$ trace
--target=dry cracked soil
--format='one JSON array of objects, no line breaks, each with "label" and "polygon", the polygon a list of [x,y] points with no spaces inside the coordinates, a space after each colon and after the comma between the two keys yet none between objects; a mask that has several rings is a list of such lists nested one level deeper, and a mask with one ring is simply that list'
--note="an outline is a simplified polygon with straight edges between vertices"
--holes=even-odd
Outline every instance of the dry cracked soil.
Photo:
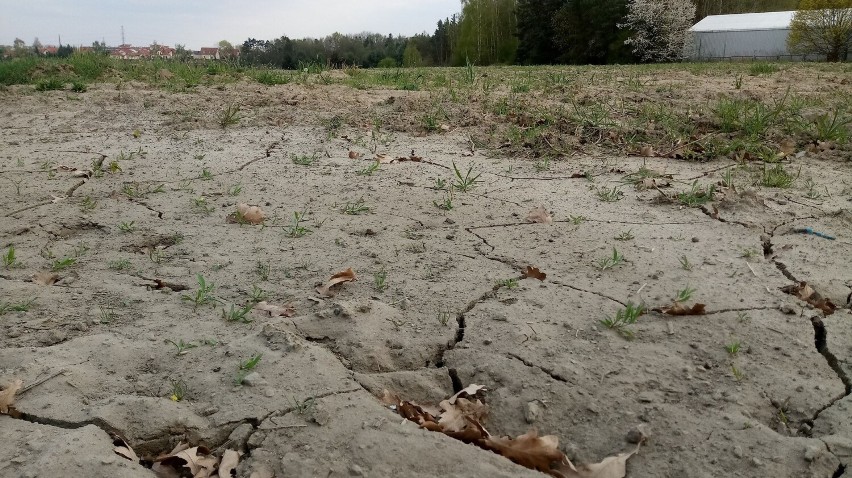
[{"label": "dry cracked soil", "polygon": [[[156,456],[182,441],[244,452],[236,476],[541,476],[506,459],[405,421],[376,398],[384,389],[420,403],[436,403],[471,383],[485,385],[490,413],[486,426],[492,434],[517,436],[531,429],[560,438],[561,449],[575,462],[590,463],[632,449],[640,434],[647,440],[628,464],[628,477],[837,477],[852,465],[852,398],[850,391],[852,320],[847,300],[852,282],[852,169],[847,158],[802,154],[793,159],[800,175],[826,187],[818,201],[788,189],[723,187],[723,172],[736,162],[724,159],[702,163],[612,154],[576,155],[542,167],[499,150],[476,149],[463,126],[432,134],[387,130],[370,133],[369,122],[350,121],[331,132],[328,120],[338,111],[394,112],[395,104],[424,97],[422,92],[350,89],[340,85],[269,87],[242,83],[173,93],[140,83],[93,85],[87,93],[34,92],[27,86],[0,91],[0,236],[5,254],[13,246],[17,258],[0,272],[3,308],[0,342],[0,380],[25,382],[14,403],[21,417],[0,416],[0,476],[148,477],[152,470],[114,454],[112,435],[120,435],[142,456]],[[781,289],[803,281],[838,306],[830,316]],[[690,208],[671,198],[696,182],[717,187],[713,202]],[[705,303],[705,315],[675,316],[649,310],[668,306],[683,289],[695,289],[685,304]],[[674,188],[636,188],[623,178],[643,166],[666,176]],[[226,222],[239,202],[260,206],[267,215],[264,226]],[[630,326],[610,329],[601,322],[630,304],[645,304],[648,311]],[[249,312],[239,321],[239,308],[261,298],[272,304],[292,305],[292,317]],[[334,297],[320,297],[314,287],[351,266],[358,280],[338,286]],[[240,123],[221,129],[216,112],[233,102],[241,105]],[[470,191],[452,191],[454,167],[478,177]],[[375,153],[423,159],[370,166]],[[552,223],[529,222],[527,214],[541,205],[552,214]],[[211,288],[209,302],[194,304],[200,274]],[[53,269],[56,283],[42,286],[32,276]],[[547,273],[545,280],[521,277],[527,265]],[[91,168],[94,160],[103,171],[84,179],[73,175]],[[834,240],[795,231],[805,227],[834,236]],[[260,354],[256,368],[241,371],[240,365]],[[605,267],[615,248],[624,259]],[[610,203],[597,194],[614,190]]]}]

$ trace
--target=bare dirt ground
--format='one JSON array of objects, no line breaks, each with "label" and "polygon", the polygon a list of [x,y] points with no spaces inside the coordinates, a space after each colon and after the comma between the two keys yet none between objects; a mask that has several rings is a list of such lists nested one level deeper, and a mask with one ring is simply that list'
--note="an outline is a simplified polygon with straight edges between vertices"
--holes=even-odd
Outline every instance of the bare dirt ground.
[{"label": "bare dirt ground", "polygon": [[[113,453],[112,433],[123,437],[140,456],[157,456],[180,442],[244,452],[235,476],[542,476],[502,457],[407,422],[376,398],[384,389],[416,402],[435,404],[471,383],[485,385],[490,414],[485,426],[494,435],[518,436],[531,429],[560,438],[561,449],[576,463],[591,463],[645,444],[628,463],[628,477],[837,477],[852,464],[852,321],[847,298],[852,290],[852,169],[847,149],[820,150],[799,142],[785,164],[798,175],[791,189],[753,186],[740,161],[724,158],[701,162],[610,153],[576,138],[559,142],[573,151],[543,165],[512,148],[482,147],[475,137],[502,134],[481,126],[463,103],[446,112],[447,126],[425,135],[411,108],[432,109],[434,95],[424,91],[358,90],[339,84],[265,86],[241,82],[174,93],[139,83],[93,85],[87,93],[34,92],[30,86],[0,90],[0,247],[15,249],[16,259],[1,271],[0,384],[24,381],[14,403],[21,417],[0,416],[0,473],[4,476],[154,477],[152,470]],[[789,85],[830,95],[851,93],[843,74],[792,70],[780,79],[754,79],[776,93]],[[730,81],[680,72],[669,82],[691,85],[679,98],[709,95]],[[292,305],[292,318],[249,311],[243,320],[227,320],[226,314],[262,298],[270,304]],[[838,307],[831,315],[781,290],[802,281]],[[630,304],[645,304],[648,310],[633,326],[610,329],[600,322]],[[267,216],[264,226],[226,222],[239,202],[260,206]],[[704,315],[674,316],[650,309],[667,307],[685,289],[695,289],[683,305],[706,304]],[[319,296],[314,287],[350,266],[358,276],[330,298]],[[694,184],[715,188],[712,201],[694,208],[676,199]],[[470,191],[452,191],[453,165],[480,176]],[[222,129],[216,118],[227,104],[240,104],[240,123]],[[375,153],[407,158],[413,153],[424,160],[387,163],[367,175]],[[624,181],[642,167],[660,174],[649,188]],[[193,304],[199,274],[212,286],[210,303]],[[541,205],[552,215],[552,223],[529,222],[526,216]],[[87,170],[100,160],[103,173],[80,179],[71,170]],[[54,285],[40,285],[32,276],[54,268]],[[543,281],[520,276],[528,265],[548,274]],[[833,236],[834,240],[795,231],[805,227]],[[733,170],[741,185],[731,188],[725,172]],[[614,248],[624,258],[607,267]],[[245,362],[263,354],[251,371]]]}]

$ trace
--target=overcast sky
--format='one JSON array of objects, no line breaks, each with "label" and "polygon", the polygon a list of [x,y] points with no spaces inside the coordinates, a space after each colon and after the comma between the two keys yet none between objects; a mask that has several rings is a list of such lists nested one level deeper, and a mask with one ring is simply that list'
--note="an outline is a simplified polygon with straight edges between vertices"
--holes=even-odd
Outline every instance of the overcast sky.
[{"label": "overcast sky", "polygon": [[343,33],[371,32],[410,35],[422,32],[434,32],[437,21],[460,11],[460,0],[255,0],[249,1],[196,0],[0,0],[0,44],[11,45],[17,36],[30,45],[37,36],[43,44],[56,44],[60,35],[63,44],[86,45],[103,40],[109,45],[121,44],[121,27],[124,26],[127,43],[141,46],[156,42],[167,45],[183,44],[190,48],[217,45],[222,38],[239,45],[249,37],[263,40],[272,39],[286,35],[291,38],[321,37],[337,31]]}]

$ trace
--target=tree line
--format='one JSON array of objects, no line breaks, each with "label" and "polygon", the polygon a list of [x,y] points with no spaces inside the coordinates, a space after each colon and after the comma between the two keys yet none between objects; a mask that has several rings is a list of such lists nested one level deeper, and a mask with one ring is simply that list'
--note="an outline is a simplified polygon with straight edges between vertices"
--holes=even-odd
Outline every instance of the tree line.
[{"label": "tree line", "polygon": [[[463,66],[469,63],[480,65],[503,64],[599,64],[644,61],[670,61],[679,54],[684,39],[667,38],[668,45],[654,45],[673,28],[681,29],[709,15],[770,11],[795,10],[800,0],[569,0],[462,0],[460,13],[438,21],[434,32],[405,37],[365,33],[344,35],[336,33],[320,39],[291,39],[285,36],[274,40],[247,39],[240,48],[241,60],[256,65],[264,64],[287,69],[297,69],[315,63],[337,66],[348,65],[364,67],[427,66]],[[662,22],[653,14],[665,17]]]}]

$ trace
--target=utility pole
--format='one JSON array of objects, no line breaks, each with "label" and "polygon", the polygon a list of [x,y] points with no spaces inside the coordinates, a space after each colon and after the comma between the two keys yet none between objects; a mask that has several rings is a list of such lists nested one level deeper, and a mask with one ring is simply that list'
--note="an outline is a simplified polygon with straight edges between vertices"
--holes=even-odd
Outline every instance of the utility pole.
[{"label": "utility pole", "polygon": [[121,29],[122,45],[126,44],[125,39],[125,32],[124,27],[122,24]]}]

